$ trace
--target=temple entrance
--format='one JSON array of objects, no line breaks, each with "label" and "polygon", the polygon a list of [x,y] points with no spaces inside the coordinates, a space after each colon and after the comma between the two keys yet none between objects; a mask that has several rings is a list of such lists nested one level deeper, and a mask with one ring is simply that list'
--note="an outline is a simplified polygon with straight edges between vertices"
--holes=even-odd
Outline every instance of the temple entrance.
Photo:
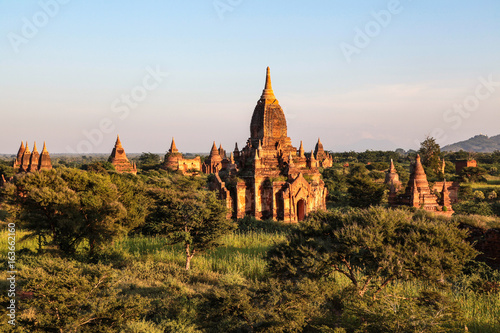
[{"label": "temple entrance", "polygon": [[304,220],[305,218],[306,207],[306,203],[304,199],[302,199],[298,201],[297,206],[297,219],[299,222]]}]

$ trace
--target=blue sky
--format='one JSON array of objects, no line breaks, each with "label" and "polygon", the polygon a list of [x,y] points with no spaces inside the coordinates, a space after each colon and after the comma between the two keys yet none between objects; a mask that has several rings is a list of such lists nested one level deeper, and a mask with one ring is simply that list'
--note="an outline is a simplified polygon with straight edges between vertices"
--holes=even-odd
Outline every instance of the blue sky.
[{"label": "blue sky", "polygon": [[[417,148],[426,135],[433,135],[442,145],[466,139],[477,134],[500,135],[500,1],[473,1],[307,1],[255,0],[73,1],[64,0],[18,1],[0,1],[0,106],[3,126],[0,131],[0,153],[15,153],[21,140],[46,141],[50,152],[108,153],[119,133],[127,152],[166,152],[173,136],[182,152],[209,152],[213,140],[231,151],[236,141],[241,148],[248,138],[251,115],[263,88],[266,67],[270,65],[275,93],[287,116],[288,134],[296,147],[303,139],[306,150],[312,149],[319,136],[328,150]],[[122,99],[133,92],[129,105]],[[150,72],[157,72],[156,81]]]}]

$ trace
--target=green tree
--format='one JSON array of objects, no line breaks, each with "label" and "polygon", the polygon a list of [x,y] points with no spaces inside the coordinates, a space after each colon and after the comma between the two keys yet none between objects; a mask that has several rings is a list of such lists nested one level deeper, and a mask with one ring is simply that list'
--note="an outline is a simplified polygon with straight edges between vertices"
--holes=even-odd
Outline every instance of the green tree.
[{"label": "green tree", "polygon": [[218,246],[222,236],[230,232],[236,228],[236,223],[226,218],[227,209],[224,203],[216,198],[215,193],[202,190],[197,190],[177,191],[169,189],[155,189],[151,194],[155,201],[155,205],[147,219],[147,223],[146,227],[150,232],[158,234],[166,235],[170,244],[183,244],[186,257],[186,270],[189,270],[191,261],[195,254],[199,253]]},{"label": "green tree", "polygon": [[365,208],[381,204],[386,190],[382,183],[377,183],[369,176],[368,171],[364,165],[359,165],[351,168],[350,173],[347,177],[348,188],[347,191],[349,195],[349,205],[352,207],[358,207]]},{"label": "green tree", "polygon": [[66,253],[74,253],[79,244],[84,240],[88,241],[91,256],[97,250],[117,237],[128,232],[132,226],[126,224],[127,211],[121,202],[117,188],[110,180],[109,176],[91,173],[75,169],[59,169],[43,172],[20,174],[14,178],[15,191],[12,195],[20,207],[20,217],[23,227],[31,232],[30,237],[37,237],[40,246],[51,243]]},{"label": "green tree", "polygon": [[295,232],[290,235],[287,243],[276,245],[268,254],[270,272],[281,277],[298,279],[303,277],[316,278],[327,277],[334,271],[345,275],[351,282],[357,293],[362,297],[368,290],[374,296],[390,283],[396,280],[423,279],[431,283],[443,282],[445,278],[458,273],[467,261],[474,258],[477,253],[470,244],[465,241],[467,232],[458,228],[457,224],[428,215],[420,210],[414,215],[404,210],[389,210],[378,207],[364,210],[354,210],[344,213],[337,211],[313,213]]},{"label": "green tree", "polygon": [[23,301],[17,317],[19,326],[30,332],[116,332],[116,328],[122,326],[128,321],[136,320],[145,315],[148,308],[147,300],[133,295],[121,293],[117,286],[123,277],[119,271],[103,265],[92,265],[56,258],[39,256],[28,260],[23,260],[24,264],[20,273],[21,283],[18,290],[28,297]]},{"label": "green tree", "polygon": [[432,170],[435,174],[440,174],[441,170],[442,163],[440,159],[441,152],[440,147],[433,137],[427,136],[425,140],[421,144],[420,148],[418,152],[422,160],[423,166]]},{"label": "green tree", "polygon": [[479,182],[484,181],[484,176],[487,172],[484,168],[480,167],[466,167],[464,168],[463,168],[460,174],[462,181],[467,182]]},{"label": "green tree", "polygon": [[152,153],[148,152],[144,152],[139,156],[138,160],[139,164],[138,162],[140,168],[148,170],[157,167],[160,163],[161,159],[159,155],[157,154]]}]

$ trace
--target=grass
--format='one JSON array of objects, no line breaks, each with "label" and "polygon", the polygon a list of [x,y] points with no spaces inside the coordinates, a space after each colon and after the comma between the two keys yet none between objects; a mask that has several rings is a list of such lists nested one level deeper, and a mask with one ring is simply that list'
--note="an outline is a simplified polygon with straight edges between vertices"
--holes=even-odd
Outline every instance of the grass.
[{"label": "grass", "polygon": [[[224,245],[208,252],[195,256],[192,262],[193,272],[216,278],[234,281],[257,280],[266,278],[266,263],[264,257],[268,249],[274,244],[286,240],[286,233],[280,232],[247,231],[249,232],[236,232],[225,236],[222,241]],[[467,290],[458,289],[450,291],[446,294],[457,302],[465,314],[469,331],[485,333],[500,332],[500,295],[496,293],[477,293]],[[177,266],[182,272],[185,262],[182,246],[167,245],[165,237],[156,237],[137,236],[124,238],[113,243],[113,249],[124,254],[134,261],[149,263],[164,263]],[[416,281],[410,282],[398,282],[388,287],[393,294],[415,297],[422,290],[430,288],[426,284]],[[38,245],[36,240],[32,239],[21,242],[20,239],[28,233],[18,229],[16,234],[17,246],[17,252],[24,248],[36,251]],[[0,257],[5,261],[7,250],[7,238],[8,234],[5,230],[0,232]],[[343,276],[335,274],[335,280],[340,290],[350,284],[349,280]]]},{"label": "grass", "polygon": [[[193,258],[192,265],[194,270],[211,271],[224,274],[236,274],[248,279],[255,280],[265,276],[266,263],[264,259],[264,256],[268,249],[276,242],[283,242],[287,237],[282,233],[267,233],[254,231],[244,232],[236,232],[225,236],[221,241],[222,246],[204,253],[197,255]],[[183,249],[181,245],[167,245],[166,239],[162,237],[155,237],[137,236],[123,239],[115,244],[115,250],[124,251],[131,254],[137,259],[151,258],[157,261],[168,262],[172,262],[183,266],[185,263],[185,257]]]},{"label": "grass", "polygon": [[[15,236],[16,246],[16,252],[17,252],[23,249],[28,249],[32,251],[36,251],[38,247],[38,243],[36,239],[32,238],[27,240],[21,241],[22,238],[30,233],[25,231],[20,230],[16,230]],[[8,248],[9,234],[7,230],[2,230],[0,233],[0,254],[2,258],[7,256],[8,251],[9,252]]]}]

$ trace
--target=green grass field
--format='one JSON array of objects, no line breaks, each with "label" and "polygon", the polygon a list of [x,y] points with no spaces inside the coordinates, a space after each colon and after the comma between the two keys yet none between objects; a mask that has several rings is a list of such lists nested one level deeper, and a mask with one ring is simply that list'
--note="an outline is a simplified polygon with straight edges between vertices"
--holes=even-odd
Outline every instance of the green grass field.
[{"label": "green grass field", "polygon": [[[214,250],[194,257],[192,264],[193,272],[212,276],[216,279],[222,279],[234,281],[257,280],[266,278],[266,263],[264,259],[266,252],[274,243],[286,241],[286,234],[277,232],[270,233],[255,231],[248,232],[236,232],[223,238],[224,245]],[[448,295],[458,302],[467,319],[467,326],[470,332],[485,333],[500,332],[500,293],[477,293],[461,288],[455,288],[453,292],[449,290]],[[122,239],[113,244],[113,250],[124,255],[132,262],[155,263],[166,263],[177,266],[180,271],[184,266],[184,254],[181,247],[166,245],[166,240],[161,237],[136,236]],[[398,282],[389,287],[390,294],[411,297],[417,295],[420,290],[428,287],[423,284],[416,282]],[[24,248],[36,251],[38,243],[33,239],[23,242],[19,241],[27,232],[17,231],[17,252]],[[0,232],[0,256],[4,262],[6,261],[7,245],[7,232]],[[349,282],[344,276],[336,275],[335,279],[339,285],[339,289],[348,286]],[[137,284],[145,282],[133,280]]]}]

